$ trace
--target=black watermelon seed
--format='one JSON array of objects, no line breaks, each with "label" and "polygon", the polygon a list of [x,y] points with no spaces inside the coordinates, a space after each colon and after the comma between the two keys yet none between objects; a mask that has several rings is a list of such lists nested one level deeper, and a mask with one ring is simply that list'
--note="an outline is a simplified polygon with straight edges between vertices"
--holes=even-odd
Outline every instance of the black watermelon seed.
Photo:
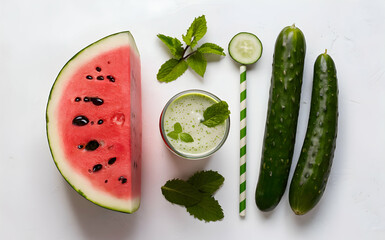
[{"label": "black watermelon seed", "polygon": [[101,68],[100,67],[96,67],[96,71],[100,72],[101,70]]},{"label": "black watermelon seed", "polygon": [[119,177],[118,181],[121,181],[122,183],[123,184],[127,182],[127,179],[125,177],[121,176],[122,177]]},{"label": "black watermelon seed", "polygon": [[87,102],[91,101],[90,100],[88,97],[84,97],[84,101]]},{"label": "black watermelon seed", "polygon": [[99,106],[103,104],[104,103],[103,99],[95,97],[91,97],[91,99],[90,99],[94,105]]},{"label": "black watermelon seed", "polygon": [[97,164],[93,166],[93,172],[96,172],[102,169],[103,165],[102,167],[102,164]]},{"label": "black watermelon seed", "polygon": [[100,125],[103,124],[103,120],[101,119],[99,120],[98,121],[97,123]]},{"label": "black watermelon seed", "polygon": [[93,151],[97,149],[100,145],[99,144],[96,140],[92,140],[90,141],[86,144],[85,149],[89,151]]},{"label": "black watermelon seed", "polygon": [[81,149],[85,146],[82,145],[78,145],[78,149]]},{"label": "black watermelon seed", "polygon": [[98,75],[97,80],[104,80],[104,77],[103,76],[99,76]]},{"label": "black watermelon seed", "polygon": [[107,180],[103,181],[106,183],[109,181]]},{"label": "black watermelon seed", "polygon": [[113,76],[109,75],[108,74],[107,78],[109,81],[114,82],[115,82],[115,78]]},{"label": "black watermelon seed", "polygon": [[90,75],[88,75],[87,74],[86,79],[91,80],[94,78]]},{"label": "black watermelon seed", "polygon": [[84,126],[88,124],[89,123],[89,119],[87,117],[80,115],[81,116],[77,116],[73,119],[72,124],[78,126]]},{"label": "black watermelon seed", "polygon": [[75,102],[77,102],[81,101],[81,98],[80,97],[76,97],[75,100]]},{"label": "black watermelon seed", "polygon": [[116,157],[112,157],[114,158],[110,158],[108,161],[108,164],[111,165],[115,163],[116,159]]}]

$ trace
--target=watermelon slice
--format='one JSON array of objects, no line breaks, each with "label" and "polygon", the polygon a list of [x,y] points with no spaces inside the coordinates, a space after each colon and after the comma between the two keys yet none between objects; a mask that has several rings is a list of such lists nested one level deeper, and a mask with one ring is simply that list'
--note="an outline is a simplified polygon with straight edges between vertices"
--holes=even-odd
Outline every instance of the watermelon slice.
[{"label": "watermelon slice", "polygon": [[122,212],[131,213],[139,209],[141,188],[141,143],[142,133],[141,110],[141,67],[139,54],[134,40],[130,32],[121,32],[106,37],[88,46],[75,55],[61,70],[51,90],[46,110],[47,134],[50,148],[55,164],[68,183],[81,195],[92,202],[103,207]]}]

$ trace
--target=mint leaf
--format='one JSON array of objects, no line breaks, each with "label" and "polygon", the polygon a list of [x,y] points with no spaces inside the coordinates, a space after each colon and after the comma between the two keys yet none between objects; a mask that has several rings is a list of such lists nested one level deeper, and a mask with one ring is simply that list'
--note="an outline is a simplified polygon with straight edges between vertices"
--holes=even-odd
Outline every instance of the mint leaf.
[{"label": "mint leaf", "polygon": [[201,122],[208,127],[214,127],[224,122],[229,116],[230,112],[228,109],[228,105],[225,101],[221,101],[219,102],[214,104],[206,109],[203,115],[204,119],[205,120]]},{"label": "mint leaf", "polygon": [[174,132],[179,133],[183,132],[182,131],[182,127],[180,123],[178,122],[177,121],[174,125]]},{"label": "mint leaf", "polygon": [[182,127],[180,123],[178,122],[177,121],[174,125],[174,131],[171,132],[166,135],[175,140],[178,140],[179,136],[179,135],[182,131]]},{"label": "mint leaf", "polygon": [[217,200],[210,196],[204,196],[199,203],[192,206],[187,207],[187,213],[188,211],[191,215],[200,220],[203,220],[207,222],[213,221],[217,221],[223,219],[224,217],[223,211]]},{"label": "mint leaf", "polygon": [[167,183],[163,186],[161,188],[162,193],[166,199],[172,203],[185,206],[187,207],[192,206],[198,203],[202,200],[202,194],[194,187],[190,184],[182,180],[178,179],[174,179],[166,182]]},{"label": "mint leaf", "polygon": [[187,133],[181,133],[180,135],[180,139],[184,142],[188,143],[190,142],[194,142],[194,141],[191,135]]},{"label": "mint leaf", "polygon": [[194,48],[205,35],[207,31],[207,22],[204,14],[202,16],[195,18],[188,29],[186,35],[182,35],[182,39],[186,46],[183,46],[182,42],[176,38],[175,38],[161,34],[156,35],[169,49],[174,58],[170,59],[161,66],[157,74],[158,81],[163,82],[170,82],[175,80],[185,72],[189,66],[199,75],[203,77],[205,73],[207,65],[207,61],[204,54],[208,53],[226,56],[225,54],[220,46],[212,43],[205,43],[196,49]]},{"label": "mint leaf", "polygon": [[171,53],[174,57],[178,59],[182,58],[183,53],[184,49],[183,50],[182,44],[177,38],[173,38],[162,34],[157,34],[158,38],[168,47]]},{"label": "mint leaf", "polygon": [[211,43],[203,43],[197,50],[198,52],[203,53],[209,53],[219,55],[225,56],[226,55],[223,50],[223,48],[215,44]]},{"label": "mint leaf", "polygon": [[159,70],[157,74],[157,77],[158,81],[163,82],[170,82],[175,80],[180,76],[187,70],[188,66],[188,65],[185,61],[181,60],[174,59],[170,59],[163,64]]},{"label": "mint leaf", "polygon": [[201,171],[196,173],[187,180],[189,181],[185,181],[178,179],[167,181],[165,185],[161,187],[162,193],[169,202],[185,206],[187,211],[191,215],[200,220],[203,220],[207,222],[221,220],[224,216],[223,211],[217,200],[214,199],[211,195],[223,184],[224,178],[217,172],[209,170],[210,171]]},{"label": "mint leaf", "polygon": [[205,15],[203,15],[195,19],[187,31],[186,35],[182,35],[183,41],[192,48],[195,46],[196,46],[197,42],[206,34],[207,30],[207,23],[205,17]]},{"label": "mint leaf", "polygon": [[178,133],[174,131],[171,132],[166,135],[175,140],[178,140],[179,136],[179,133]]},{"label": "mint leaf", "polygon": [[186,60],[188,65],[189,66],[198,74],[202,77],[203,77],[206,70],[207,62],[207,61],[203,54],[199,52],[196,52],[193,54]]},{"label": "mint leaf", "polygon": [[217,191],[224,181],[224,177],[217,172],[215,171],[210,170],[208,171],[201,171],[196,173],[187,180],[187,182],[191,184],[195,187],[200,191],[204,193],[207,193],[211,195]]}]

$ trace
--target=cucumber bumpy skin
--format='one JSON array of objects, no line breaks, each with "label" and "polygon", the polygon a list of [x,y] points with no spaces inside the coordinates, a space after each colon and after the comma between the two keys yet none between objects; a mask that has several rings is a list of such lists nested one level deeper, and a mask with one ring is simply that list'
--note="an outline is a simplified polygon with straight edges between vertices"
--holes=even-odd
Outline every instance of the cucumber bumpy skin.
[{"label": "cucumber bumpy skin", "polygon": [[279,34],[275,44],[275,50],[273,60],[273,67],[267,116],[258,183],[256,188],[255,197],[257,207],[262,211],[268,211],[272,210],[276,207],[285,191],[291,164],[294,148],[299,108],[306,47],[305,39],[302,31],[293,25],[284,28]]},{"label": "cucumber bumpy skin", "polygon": [[331,57],[326,52],[318,56],[314,66],[314,73],[311,105],[309,119],[307,130],[301,153],[294,173],[289,192],[289,202],[291,207],[295,214],[302,215],[308,212],[318,203],[324,192],[332,165],[336,143],[338,119],[338,89],[335,64]]}]

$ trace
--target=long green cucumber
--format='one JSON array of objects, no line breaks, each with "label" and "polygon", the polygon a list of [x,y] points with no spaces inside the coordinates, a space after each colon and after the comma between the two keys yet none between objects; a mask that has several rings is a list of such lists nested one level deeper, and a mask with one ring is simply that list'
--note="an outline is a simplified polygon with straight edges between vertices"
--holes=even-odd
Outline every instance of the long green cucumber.
[{"label": "long green cucumber", "polygon": [[275,45],[270,92],[267,116],[258,183],[256,188],[255,197],[256,203],[258,208],[263,211],[269,211],[275,208],[279,202],[286,188],[289,173],[294,149],[298,115],[299,111],[301,90],[306,46],[305,39],[302,31],[293,25],[284,28],[278,36]]},{"label": "long green cucumber", "polygon": [[336,68],[333,60],[326,52],[323,54],[319,55],[315,62],[314,69],[313,87],[312,91],[311,106],[307,130],[301,153],[298,161],[290,187],[289,194],[289,199],[290,205],[295,214],[302,215],[306,213],[314,207],[319,201],[324,193],[331,168],[336,144],[338,116],[338,90],[336,72]]}]

